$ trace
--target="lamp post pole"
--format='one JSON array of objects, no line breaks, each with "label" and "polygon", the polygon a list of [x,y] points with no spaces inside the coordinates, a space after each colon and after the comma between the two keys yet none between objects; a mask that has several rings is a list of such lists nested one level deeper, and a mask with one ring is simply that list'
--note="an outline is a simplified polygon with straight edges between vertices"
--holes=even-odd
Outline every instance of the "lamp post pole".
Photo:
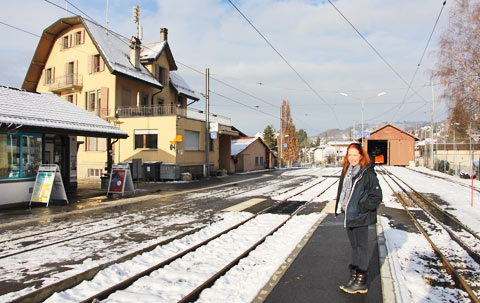
[{"label": "lamp post pole", "polygon": [[383,92],[376,94],[376,95],[365,98],[360,98],[350,95],[346,93],[341,92],[340,95],[347,97],[352,97],[352,98],[360,101],[361,103],[362,126],[361,141],[361,145],[363,148],[364,144],[364,104],[365,100],[371,99],[376,97],[385,95],[386,93],[387,92]]}]

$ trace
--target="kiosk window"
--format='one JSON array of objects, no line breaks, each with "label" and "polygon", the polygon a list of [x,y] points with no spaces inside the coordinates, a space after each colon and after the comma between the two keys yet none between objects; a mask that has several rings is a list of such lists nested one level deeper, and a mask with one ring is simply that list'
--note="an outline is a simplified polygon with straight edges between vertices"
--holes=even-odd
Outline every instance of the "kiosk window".
[{"label": "kiosk window", "polygon": [[42,140],[41,136],[16,134],[15,135],[5,134],[0,134],[0,178],[12,178],[35,177],[42,158]]},{"label": "kiosk window", "polygon": [[184,143],[184,150],[189,151],[198,151],[199,149],[199,132],[191,131],[187,131],[187,129],[184,133],[184,139],[183,137]]}]

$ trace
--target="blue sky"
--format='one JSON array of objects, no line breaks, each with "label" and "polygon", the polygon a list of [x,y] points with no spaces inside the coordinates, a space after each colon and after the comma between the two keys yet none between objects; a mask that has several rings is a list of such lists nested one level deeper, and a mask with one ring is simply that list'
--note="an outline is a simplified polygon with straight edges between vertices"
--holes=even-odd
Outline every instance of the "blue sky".
[{"label": "blue sky", "polygon": [[[283,99],[290,100],[295,126],[306,130],[309,135],[315,135],[326,129],[350,127],[354,120],[359,127],[361,119],[361,106],[359,100],[338,94],[343,92],[358,98],[365,98],[383,92],[387,94],[365,101],[365,122],[429,121],[432,90],[429,85],[430,71],[434,68],[435,58],[432,53],[437,47],[436,41],[448,19],[449,2],[447,4],[426,55],[412,85],[419,95],[409,94],[400,110],[393,109],[404,99],[407,86],[369,47],[328,2],[307,0],[278,1],[270,0],[251,0],[233,1],[315,91],[314,93],[256,32],[226,0],[144,0],[139,1],[121,0],[109,0],[109,28],[128,37],[136,32],[132,17],[132,7],[140,4],[145,43],[159,41],[159,28],[166,27],[169,31],[169,42],[180,72],[193,89],[204,93],[204,77],[185,66],[203,71],[209,66],[212,76],[247,93],[245,94],[212,80],[210,90],[262,111],[256,111],[215,94],[211,94],[211,111],[231,118],[234,124],[249,135],[262,131],[269,123],[278,128],[280,106]],[[404,80],[410,82],[444,0],[406,0],[402,1],[382,0],[339,0],[334,2],[338,9],[352,22]],[[5,39],[0,48],[0,84],[20,88],[38,42],[38,38],[0,24],[0,31]],[[0,12],[0,21],[39,35],[45,27],[66,16],[66,12],[45,1],[25,0],[11,3]],[[105,24],[106,1],[85,1],[73,0],[69,1],[101,24]],[[447,112],[444,103],[435,103],[435,121],[445,120]],[[436,85],[434,89],[435,96],[441,95],[442,86]],[[49,0],[64,8],[65,1]],[[202,100],[192,106],[198,108],[205,107]],[[69,10],[82,14],[69,4]]]}]

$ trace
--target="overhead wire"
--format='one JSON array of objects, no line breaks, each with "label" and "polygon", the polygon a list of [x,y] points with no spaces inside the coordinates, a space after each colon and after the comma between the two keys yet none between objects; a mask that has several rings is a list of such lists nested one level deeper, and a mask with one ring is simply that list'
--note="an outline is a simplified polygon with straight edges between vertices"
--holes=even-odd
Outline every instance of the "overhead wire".
[{"label": "overhead wire", "polygon": [[400,105],[394,115],[395,117],[398,113],[398,112],[401,108],[405,102],[409,91],[412,84],[420,67],[425,54],[436,28],[438,24],[438,22],[441,16],[446,3],[446,0],[445,0],[442,5],[441,9],[438,15],[434,25],[427,42],[415,71],[410,82],[410,84],[407,89]]},{"label": "overhead wire", "polygon": [[411,86],[396,70],[380,53],[366,38],[352,23],[332,2],[331,0],[327,0],[341,16],[355,31],[370,47],[377,55],[394,73],[399,79],[409,87],[413,90],[412,91],[422,99],[426,101],[417,91],[412,88],[411,87]]},{"label": "overhead wire", "polygon": [[[114,35],[119,38],[123,38],[128,40],[128,38],[105,27],[100,24],[95,20],[89,16],[69,1],[66,1],[73,7],[79,11],[87,17],[89,21],[101,27]],[[211,91],[213,93],[221,97],[238,104],[266,115],[279,119],[279,117],[265,112],[254,107],[233,99],[225,96],[221,94]],[[246,92],[218,79],[212,78],[216,81],[245,94],[260,101],[272,106],[279,107]],[[0,23],[13,29],[18,30],[36,37],[41,38],[42,36],[28,31],[4,22],[0,21]],[[43,0],[52,5],[73,15],[76,13],[72,11],[60,6],[55,3],[48,0]],[[203,73],[183,63],[176,61],[182,65],[202,74]],[[147,49],[154,50],[144,45],[143,47]],[[73,49],[85,54],[88,54],[77,49]],[[120,39],[120,41],[127,45],[128,43]],[[197,91],[196,92],[204,96],[204,94]],[[62,45],[61,42],[56,42],[60,45]],[[306,125],[313,129],[315,129],[308,125]],[[303,124],[306,124],[303,120]]]},{"label": "overhead wire", "polygon": [[337,116],[332,105],[327,102],[305,79],[288,61],[273,45],[255,26],[237,6],[230,0],[227,1],[237,10],[237,11],[249,24],[263,39],[277,54],[294,72],[311,91],[323,102],[328,105],[328,106],[334,115],[335,118],[337,122],[338,126],[340,126],[340,124]]}]

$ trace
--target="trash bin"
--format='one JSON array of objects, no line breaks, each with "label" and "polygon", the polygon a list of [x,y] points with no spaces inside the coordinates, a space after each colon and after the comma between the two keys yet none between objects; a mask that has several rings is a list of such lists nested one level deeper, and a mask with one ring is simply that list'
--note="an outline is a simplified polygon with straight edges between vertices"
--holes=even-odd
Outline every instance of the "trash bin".
[{"label": "trash bin", "polygon": [[160,166],[162,162],[157,162],[151,161],[149,162],[144,162],[143,165],[143,175],[145,180],[152,181],[156,181],[160,180]]},{"label": "trash bin", "polygon": [[109,175],[107,174],[105,174],[100,177],[101,181],[101,188],[102,190],[106,190],[108,189]]},{"label": "trash bin", "polygon": [[162,163],[160,167],[160,179],[163,180],[176,180],[180,179],[180,167],[178,164],[172,163]]}]

